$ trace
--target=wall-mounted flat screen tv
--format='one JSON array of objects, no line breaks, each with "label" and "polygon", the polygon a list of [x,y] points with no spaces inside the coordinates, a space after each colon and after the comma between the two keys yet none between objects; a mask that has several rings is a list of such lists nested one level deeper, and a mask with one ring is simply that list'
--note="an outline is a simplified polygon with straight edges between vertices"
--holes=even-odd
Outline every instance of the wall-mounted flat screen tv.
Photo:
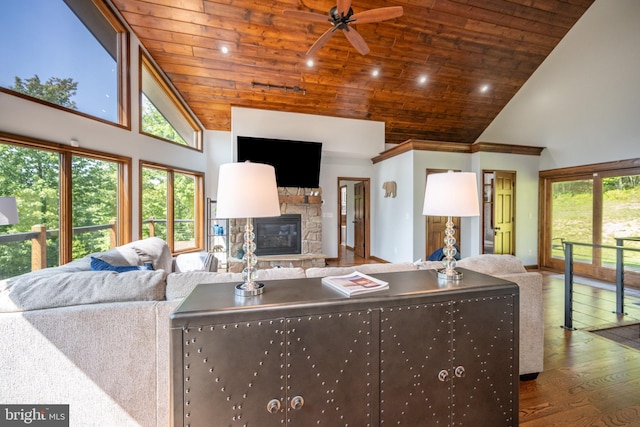
[{"label": "wall-mounted flat screen tv", "polygon": [[317,142],[286,140],[278,139],[237,136],[237,162],[247,161],[269,164],[275,167],[276,180],[279,187],[291,187],[314,188],[319,187],[319,181],[322,147],[322,143]]}]

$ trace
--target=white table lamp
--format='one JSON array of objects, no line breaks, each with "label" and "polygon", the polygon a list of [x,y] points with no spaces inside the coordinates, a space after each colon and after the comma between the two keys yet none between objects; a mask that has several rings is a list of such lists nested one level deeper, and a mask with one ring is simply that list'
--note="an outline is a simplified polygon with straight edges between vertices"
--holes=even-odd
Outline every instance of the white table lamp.
[{"label": "white table lamp", "polygon": [[449,280],[460,280],[464,274],[455,270],[456,263],[455,258],[457,251],[455,247],[456,240],[452,217],[464,217],[479,216],[479,204],[476,174],[472,172],[450,172],[430,174],[427,177],[423,210],[423,215],[436,216],[447,216],[444,241],[445,246],[443,251],[446,257],[442,264],[444,268],[438,271],[438,277]]},{"label": "white table lamp", "polygon": [[256,267],[257,259],[254,253],[256,247],[254,242],[253,217],[269,217],[280,216],[280,207],[274,166],[258,163],[245,162],[243,163],[230,163],[221,165],[219,171],[217,198],[217,218],[246,218],[243,247],[245,266],[243,273],[243,283],[236,286],[235,294],[241,296],[251,296],[258,295],[264,292],[264,284],[255,282],[258,275]]}]

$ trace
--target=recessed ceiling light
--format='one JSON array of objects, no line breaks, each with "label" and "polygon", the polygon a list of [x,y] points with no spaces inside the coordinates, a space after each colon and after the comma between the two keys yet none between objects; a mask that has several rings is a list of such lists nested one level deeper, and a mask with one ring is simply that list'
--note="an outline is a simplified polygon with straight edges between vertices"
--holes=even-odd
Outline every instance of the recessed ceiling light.
[{"label": "recessed ceiling light", "polygon": [[227,54],[229,51],[228,47],[224,46],[221,47],[221,51],[223,54]]},{"label": "recessed ceiling light", "polygon": [[486,84],[484,85],[480,88],[480,90],[482,93],[486,93],[489,89],[490,88],[489,85]]},{"label": "recessed ceiling light", "polygon": [[378,69],[374,69],[372,72],[372,76],[375,77],[377,77],[379,75],[379,71]]},{"label": "recessed ceiling light", "polygon": [[423,75],[421,76],[420,76],[418,80],[420,84],[424,84],[426,83],[428,79],[427,76]]},{"label": "recessed ceiling light", "polygon": [[308,59],[306,63],[307,66],[309,67],[313,67],[314,65],[314,61],[312,59]]}]

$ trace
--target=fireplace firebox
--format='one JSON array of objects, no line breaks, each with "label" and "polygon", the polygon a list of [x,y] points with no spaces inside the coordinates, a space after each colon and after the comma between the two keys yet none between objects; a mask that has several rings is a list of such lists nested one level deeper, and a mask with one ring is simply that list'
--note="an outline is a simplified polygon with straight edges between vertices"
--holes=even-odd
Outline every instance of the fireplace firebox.
[{"label": "fireplace firebox", "polygon": [[278,217],[254,218],[254,228],[256,249],[255,255],[270,255],[301,254],[301,215],[297,214],[285,214]]}]

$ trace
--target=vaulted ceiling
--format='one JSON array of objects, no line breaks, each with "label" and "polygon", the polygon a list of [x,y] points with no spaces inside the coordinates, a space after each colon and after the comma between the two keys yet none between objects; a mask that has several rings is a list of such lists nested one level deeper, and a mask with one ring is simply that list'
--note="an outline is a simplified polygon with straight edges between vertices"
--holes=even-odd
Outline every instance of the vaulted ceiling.
[{"label": "vaulted ceiling", "polygon": [[[367,55],[360,55],[339,30],[310,58],[305,53],[332,24],[294,19],[282,12],[287,8],[327,15],[336,2],[328,0],[112,0],[145,47],[207,129],[230,131],[232,106],[236,106],[348,118],[381,121],[385,123],[386,143],[401,143],[410,139],[473,143],[595,0],[353,0],[351,5],[355,13],[381,7],[403,6],[403,16],[381,22],[353,25],[371,50]],[[313,59],[315,65],[308,67],[306,59]]]}]

